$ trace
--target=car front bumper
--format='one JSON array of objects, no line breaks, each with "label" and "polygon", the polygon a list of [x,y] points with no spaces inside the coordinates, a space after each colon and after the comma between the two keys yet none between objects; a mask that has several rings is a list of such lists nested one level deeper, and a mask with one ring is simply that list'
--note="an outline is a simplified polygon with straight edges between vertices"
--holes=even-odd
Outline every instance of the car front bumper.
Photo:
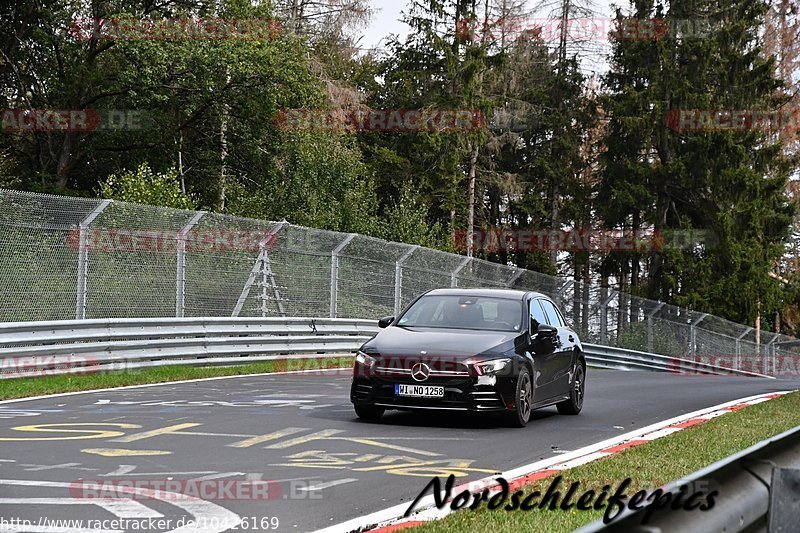
[{"label": "car front bumper", "polygon": [[[491,380],[483,379],[478,383],[479,378],[445,379],[447,378],[431,379],[422,383],[406,379],[390,379],[355,377],[351,387],[351,400],[352,404],[377,406],[386,409],[409,410],[439,410],[481,412],[503,412],[514,408],[514,400],[516,388],[516,380],[508,377],[495,377],[493,385],[485,384]],[[444,387],[444,398],[424,398],[397,396],[394,389],[397,383],[417,385],[438,385]]]}]

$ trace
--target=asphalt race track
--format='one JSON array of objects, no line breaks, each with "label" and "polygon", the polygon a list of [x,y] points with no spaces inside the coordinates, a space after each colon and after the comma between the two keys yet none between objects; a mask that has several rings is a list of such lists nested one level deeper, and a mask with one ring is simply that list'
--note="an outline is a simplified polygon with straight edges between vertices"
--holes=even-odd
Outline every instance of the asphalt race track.
[{"label": "asphalt race track", "polygon": [[[380,423],[362,423],[355,416],[348,398],[350,381],[346,375],[302,374],[242,377],[80,394],[0,404],[0,531],[75,532],[125,531],[221,531],[241,517],[240,531],[313,531],[414,499],[433,475],[457,474],[461,481],[476,479],[579,448],[672,417],[750,395],[797,388],[795,382],[752,378],[690,376],[589,369],[585,406],[581,416],[558,416],[555,407],[537,411],[526,429],[507,428],[493,419],[465,415],[388,413]],[[219,487],[219,493],[199,497],[170,498],[141,488],[181,479],[188,495],[191,487]],[[88,481],[108,481],[116,486],[135,480],[140,488],[131,490],[129,499],[101,500]],[[67,525],[54,520],[84,520]]]}]

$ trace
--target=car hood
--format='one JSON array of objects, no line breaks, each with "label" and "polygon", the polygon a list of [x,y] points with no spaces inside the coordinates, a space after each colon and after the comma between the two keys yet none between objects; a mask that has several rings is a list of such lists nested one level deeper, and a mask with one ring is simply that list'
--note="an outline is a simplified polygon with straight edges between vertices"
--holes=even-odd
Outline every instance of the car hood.
[{"label": "car hood", "polygon": [[380,332],[372,339],[363,345],[362,350],[369,352],[376,352],[383,357],[420,357],[422,351],[426,351],[425,358],[430,359],[442,357],[452,360],[462,360],[477,355],[498,355],[515,349],[516,339],[523,337],[521,333],[430,328],[409,328],[390,326]]}]

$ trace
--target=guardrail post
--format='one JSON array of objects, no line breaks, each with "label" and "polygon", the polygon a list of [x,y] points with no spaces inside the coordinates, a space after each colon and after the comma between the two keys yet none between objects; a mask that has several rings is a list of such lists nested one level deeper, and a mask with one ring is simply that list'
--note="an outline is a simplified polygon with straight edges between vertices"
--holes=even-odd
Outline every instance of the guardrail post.
[{"label": "guardrail post", "polygon": [[741,340],[750,333],[754,329],[751,327],[747,327],[743,333],[736,338],[735,346],[736,344],[736,357],[735,361],[736,369],[739,370],[741,362],[740,363],[741,349]]},{"label": "guardrail post", "polygon": [[702,313],[699,317],[690,323],[690,329],[689,354],[693,356],[696,355],[696,326],[709,315],[706,313]]},{"label": "guardrail post", "polygon": [[466,257],[457,267],[451,274],[451,287],[457,287],[457,277],[461,270],[462,270],[469,264],[473,257]]},{"label": "guardrail post", "polygon": [[349,234],[331,253],[331,274],[330,307],[330,318],[337,318],[338,306],[338,280],[339,258],[339,254],[358,234]]},{"label": "guardrail post", "polygon": [[178,232],[177,239],[176,278],[176,306],[175,317],[183,317],[185,309],[185,251],[186,245],[185,240],[186,236],[192,228],[198,224],[206,212],[202,211],[196,213],[184,227]]},{"label": "guardrail post", "polygon": [[[607,307],[609,303],[613,300],[616,295],[616,290],[611,290],[609,294],[601,301],[600,310],[600,340],[601,344],[607,344],[607,323],[608,319],[607,314]],[[603,291],[609,290],[607,287],[603,287]]]},{"label": "guardrail post", "polygon": [[88,284],[88,230],[91,223],[113,202],[110,200],[102,200],[95,208],[79,225],[79,244],[78,255],[77,278],[76,309],[76,319],[84,319],[85,317],[87,286]]},{"label": "guardrail post", "polygon": [[418,245],[414,245],[398,260],[396,261],[395,270],[395,283],[394,306],[394,314],[396,317],[399,313],[401,308],[402,290],[402,267],[405,262],[419,247]]},{"label": "guardrail post", "polygon": [[652,353],[653,351],[654,338],[653,325],[652,321],[653,317],[666,303],[660,302],[647,316],[647,351]]},{"label": "guardrail post", "polygon": [[[232,313],[231,317],[238,317],[241,311],[258,274],[261,273],[263,279],[265,268],[269,269],[266,274],[272,276],[266,249],[268,243],[275,238],[280,231],[289,223],[285,220],[283,220],[273,227],[269,232],[265,238],[259,244],[259,254],[253,266]],[[285,313],[276,287],[274,287],[275,295],[279,312],[283,317]],[[262,292],[259,296],[259,300],[264,293]],[[262,302],[260,306],[264,307]]]}]

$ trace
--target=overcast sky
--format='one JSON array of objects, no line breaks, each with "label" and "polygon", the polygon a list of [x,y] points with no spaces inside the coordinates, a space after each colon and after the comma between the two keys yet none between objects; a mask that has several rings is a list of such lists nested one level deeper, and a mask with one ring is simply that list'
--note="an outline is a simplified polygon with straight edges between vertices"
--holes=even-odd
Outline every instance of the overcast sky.
[{"label": "overcast sky", "polygon": [[[376,9],[369,27],[364,32],[364,36],[360,43],[361,48],[385,48],[385,37],[391,33],[405,35],[408,31],[408,27],[400,21],[402,11],[406,10],[410,0],[370,0],[371,5]],[[581,69],[585,74],[603,72],[605,68],[602,51],[608,43],[598,42],[591,47],[597,51],[589,57],[584,57],[581,63]],[[611,12],[611,0],[593,0],[594,10],[598,13],[597,18],[609,17]],[[615,4],[626,6],[630,4],[627,0],[615,0]],[[530,1],[528,4],[541,3],[542,0]],[[536,17],[548,17],[547,12]]]}]

